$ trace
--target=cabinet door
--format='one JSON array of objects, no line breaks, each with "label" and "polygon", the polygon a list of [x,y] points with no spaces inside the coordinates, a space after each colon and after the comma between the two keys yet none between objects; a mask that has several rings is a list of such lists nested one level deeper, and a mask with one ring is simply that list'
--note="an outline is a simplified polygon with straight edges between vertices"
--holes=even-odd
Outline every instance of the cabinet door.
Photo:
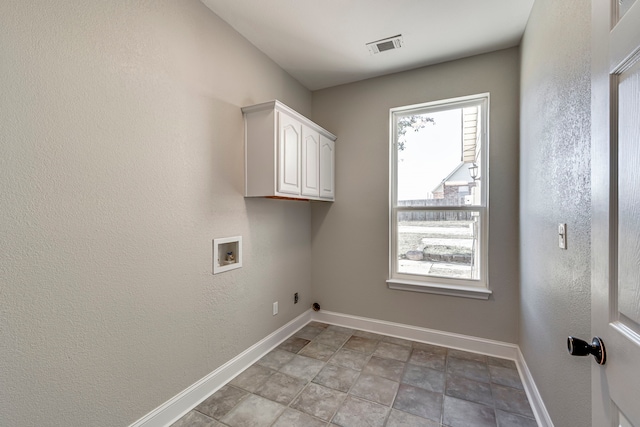
[{"label": "cabinet door", "polygon": [[303,139],[302,144],[302,195],[319,198],[320,192],[320,169],[319,171],[320,136],[319,132],[313,130],[307,126],[302,126],[302,135]]},{"label": "cabinet door", "polygon": [[335,198],[335,141],[332,140],[320,134],[320,198],[334,200]]},{"label": "cabinet door", "polygon": [[300,170],[301,145],[302,140],[301,131],[301,124],[296,120],[285,114],[279,113],[279,118],[278,129],[279,133],[278,144],[278,192],[287,194],[300,195],[301,186],[300,179],[301,175]]}]

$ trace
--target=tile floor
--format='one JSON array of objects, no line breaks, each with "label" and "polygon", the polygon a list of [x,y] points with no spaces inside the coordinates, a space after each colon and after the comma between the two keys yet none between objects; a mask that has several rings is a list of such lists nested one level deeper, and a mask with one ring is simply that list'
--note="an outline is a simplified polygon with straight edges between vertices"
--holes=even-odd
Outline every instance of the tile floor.
[{"label": "tile floor", "polygon": [[176,422],[172,427],[287,427],[341,426],[346,427],[374,426],[385,427],[415,426],[434,427],[533,427],[537,426],[515,365],[512,361],[315,322],[311,322]]}]

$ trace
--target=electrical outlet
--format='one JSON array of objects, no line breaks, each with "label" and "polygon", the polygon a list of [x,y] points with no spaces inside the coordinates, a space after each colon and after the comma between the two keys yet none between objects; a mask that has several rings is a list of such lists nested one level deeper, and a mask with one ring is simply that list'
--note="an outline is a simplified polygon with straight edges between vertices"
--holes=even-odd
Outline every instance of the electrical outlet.
[{"label": "electrical outlet", "polygon": [[278,303],[277,301],[273,303],[273,315],[277,315],[278,313]]},{"label": "electrical outlet", "polygon": [[299,300],[299,296],[297,292],[295,293],[294,294],[294,304],[297,304]]}]

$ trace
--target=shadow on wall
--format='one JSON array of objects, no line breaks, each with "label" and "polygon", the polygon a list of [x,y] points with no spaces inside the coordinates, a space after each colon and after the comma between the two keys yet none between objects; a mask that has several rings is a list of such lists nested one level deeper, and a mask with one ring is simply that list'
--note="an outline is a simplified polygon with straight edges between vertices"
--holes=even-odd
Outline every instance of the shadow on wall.
[{"label": "shadow on wall", "polygon": [[219,195],[244,195],[244,131],[242,111],[239,107],[219,100],[209,99],[207,109],[208,117],[204,118],[200,123],[208,123],[209,127],[206,131],[207,138],[210,138],[211,154],[211,165],[209,179],[212,184],[212,194]]},{"label": "shadow on wall", "polygon": [[311,202],[311,241],[313,241],[325,220],[328,214],[329,210],[333,207],[335,202]]}]

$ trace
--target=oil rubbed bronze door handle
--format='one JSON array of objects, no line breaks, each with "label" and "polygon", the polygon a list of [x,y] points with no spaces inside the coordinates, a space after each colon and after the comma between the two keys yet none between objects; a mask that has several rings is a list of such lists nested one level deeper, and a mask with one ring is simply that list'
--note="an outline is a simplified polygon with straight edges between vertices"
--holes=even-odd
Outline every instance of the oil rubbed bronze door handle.
[{"label": "oil rubbed bronze door handle", "polygon": [[606,362],[606,353],[603,341],[598,337],[594,337],[590,344],[583,340],[575,337],[569,336],[567,340],[567,346],[569,354],[575,356],[582,356],[593,355],[596,361],[600,365],[604,365]]}]

